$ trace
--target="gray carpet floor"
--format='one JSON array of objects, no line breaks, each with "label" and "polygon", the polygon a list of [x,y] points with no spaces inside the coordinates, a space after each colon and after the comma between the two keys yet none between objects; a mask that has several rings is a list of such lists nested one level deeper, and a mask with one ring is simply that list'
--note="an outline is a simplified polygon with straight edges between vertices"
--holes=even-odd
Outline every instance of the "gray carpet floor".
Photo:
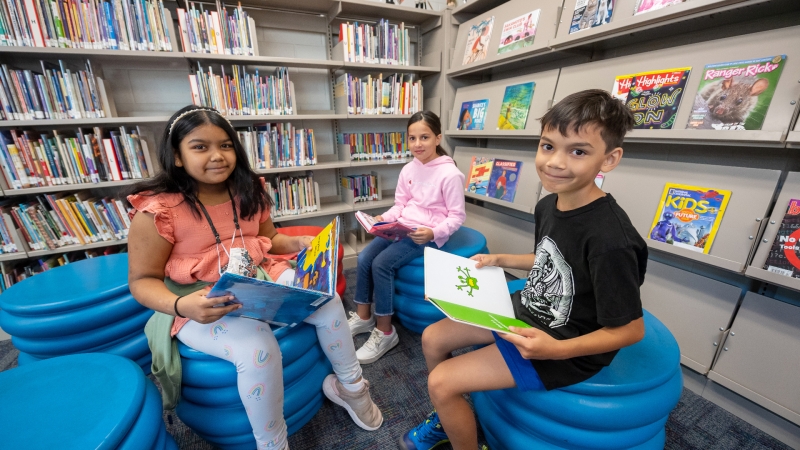
[{"label": "gray carpet floor", "polygon": [[[419,336],[396,323],[401,343],[375,363],[364,367],[364,376],[371,382],[373,399],[383,412],[384,424],[378,431],[367,432],[354,425],[345,410],[327,401],[313,419],[289,439],[292,450],[319,449],[395,449],[400,436],[426,416],[431,408],[426,386],[427,376]],[[666,449],[744,449],[751,450],[791,448],[721,408],[684,388],[680,402],[670,416],[666,426]],[[167,428],[182,450],[209,450],[214,448],[184,425],[173,412],[164,412],[164,418]],[[10,341],[1,341],[0,346],[0,371],[16,368],[18,352]],[[348,287],[343,299],[347,310],[354,310],[353,297],[355,286],[355,270],[345,271]],[[366,334],[355,337],[359,347],[367,338]],[[450,449],[449,444],[436,448],[444,450]]]}]

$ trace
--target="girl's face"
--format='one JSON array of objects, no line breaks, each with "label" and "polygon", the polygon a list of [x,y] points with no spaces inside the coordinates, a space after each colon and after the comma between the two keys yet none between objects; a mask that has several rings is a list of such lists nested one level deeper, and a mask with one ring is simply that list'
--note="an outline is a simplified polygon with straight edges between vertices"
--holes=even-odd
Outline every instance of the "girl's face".
[{"label": "girl's face", "polygon": [[440,144],[442,135],[434,135],[433,131],[428,126],[424,121],[418,121],[408,127],[408,142],[409,148],[415,158],[419,160],[422,164],[426,164],[439,156],[436,152],[436,148]]},{"label": "girl's face", "polygon": [[197,181],[201,190],[222,185],[234,171],[236,164],[236,155],[233,142],[225,131],[216,125],[205,124],[196,128],[186,135],[180,143],[178,151],[175,155],[175,164],[179,167],[183,167],[190,176]]}]

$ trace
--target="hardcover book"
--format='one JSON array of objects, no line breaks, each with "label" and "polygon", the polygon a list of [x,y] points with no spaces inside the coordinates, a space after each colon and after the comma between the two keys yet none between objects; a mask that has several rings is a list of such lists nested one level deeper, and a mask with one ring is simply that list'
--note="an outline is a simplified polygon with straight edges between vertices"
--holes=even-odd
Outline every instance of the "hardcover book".
[{"label": "hardcover book", "polygon": [[537,26],[541,10],[537,9],[526,14],[519,16],[504,23],[502,29],[498,50],[498,54],[508,52],[529,46],[533,44]]},{"label": "hardcover book", "polygon": [[487,191],[487,195],[490,197],[510,202],[514,201],[517,186],[519,179],[522,162],[498,159],[495,159],[488,184]]},{"label": "hardcover book", "polygon": [[521,320],[515,318],[514,310],[503,269],[499,267],[474,268],[477,262],[472,260],[431,248],[426,246],[424,253],[425,297],[452,320],[503,333],[509,333],[509,326],[528,328],[532,327]]},{"label": "hardcover book", "polygon": [[794,278],[800,278],[800,257],[798,256],[800,233],[800,199],[790,199],[788,207],[763,268],[770,272]]},{"label": "hardcover book", "polygon": [[469,172],[466,181],[466,191],[478,195],[487,195],[488,187],[493,165],[493,159],[489,158],[474,156],[472,159]]},{"label": "hardcover book", "polygon": [[225,304],[240,303],[243,307],[228,314],[260,320],[279,327],[294,326],[302,321],[335,296],[339,227],[339,218],[337,217],[312,240],[311,246],[298,253],[294,280],[292,285],[288,286],[269,281],[255,279],[227,272],[222,275],[211,291],[206,295],[210,298],[231,295],[236,299]]},{"label": "hardcover book", "polygon": [[458,118],[457,129],[460,130],[483,130],[485,121],[486,113],[489,101],[487,98],[483,100],[471,101],[463,102]]},{"label": "hardcover book", "polygon": [[686,0],[637,0],[636,5],[634,11],[634,15],[656,10],[672,5],[684,2]]},{"label": "hardcover book", "polygon": [[497,130],[519,130],[525,128],[535,86],[535,82],[529,82],[520,84],[507,86],[505,90],[497,126]]},{"label": "hardcover book", "polygon": [[621,100],[630,108],[634,116],[634,129],[669,129],[673,127],[689,75],[692,67],[685,67],[618,76],[615,80],[612,95]]},{"label": "hardcover book", "polygon": [[743,130],[760,130],[762,126],[786,61],[786,54],[757,59],[711,64],[704,67],[703,74],[687,125],[688,129]]},{"label": "hardcover book", "polygon": [[731,191],[671,183],[667,183],[665,187],[655,216],[649,234],[650,239],[698,252],[708,253],[711,247],[731,195]]},{"label": "hardcover book", "polygon": [[569,34],[609,23],[612,17],[614,5],[614,0],[576,0],[576,3],[569,31]]},{"label": "hardcover book", "polygon": [[472,25],[468,34],[462,66],[485,58],[487,53],[492,31],[494,16],[487,18],[475,25]]},{"label": "hardcover book", "polygon": [[355,214],[356,219],[367,232],[375,236],[380,237],[395,242],[405,238],[410,233],[415,230],[398,222],[377,222],[374,217],[361,211],[357,211]]}]

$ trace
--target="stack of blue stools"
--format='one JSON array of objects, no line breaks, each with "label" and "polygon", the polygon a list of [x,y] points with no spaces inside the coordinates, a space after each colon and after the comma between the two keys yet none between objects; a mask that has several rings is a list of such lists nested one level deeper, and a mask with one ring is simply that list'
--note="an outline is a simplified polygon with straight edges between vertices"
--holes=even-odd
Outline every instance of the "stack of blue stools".
[{"label": "stack of blue stools", "polygon": [[[404,327],[420,334],[429,325],[444,318],[444,314],[424,298],[424,257],[419,257],[408,264],[397,270],[395,278],[395,292],[393,304],[396,316]],[[463,226],[455,232],[440,250],[460,256],[468,258],[477,254],[488,253],[486,238],[479,232],[473,229]]]},{"label": "stack of blue stools", "polygon": [[162,450],[178,450],[175,441],[166,431],[162,415],[162,401],[158,390],[137,365],[128,359],[102,352],[58,357],[33,363],[0,373],[0,434],[3,448],[28,450],[69,448],[78,449]]},{"label": "stack of blue stools", "polygon": [[[253,432],[237,390],[237,374],[235,366],[229,362],[194,350],[179,342],[182,367],[182,383],[181,398],[176,409],[178,417],[200,436],[216,446],[225,450],[252,449],[256,447]],[[297,431],[315,415],[323,404],[322,382],[332,369],[318,342],[315,326],[302,323],[293,328],[283,328],[275,332],[282,355],[284,391],[284,415],[290,435]]]},{"label": "stack of blue stools", "polygon": [[[496,450],[529,448],[544,449],[663,449],[665,442],[665,425],[669,415],[680,399],[683,384],[678,344],[667,328],[649,312],[644,311],[645,336],[640,342],[620,350],[610,365],[585,382],[552,391],[533,391],[521,392],[516,389],[471,393],[475,409],[489,446]],[[523,288],[525,280],[519,280],[509,288],[512,292]]]},{"label": "stack of blue stools", "polygon": [[20,351],[18,363],[22,365],[35,361],[69,354],[96,352],[119,355],[135,361],[146,373],[150,372],[151,356],[143,329],[153,311],[142,306],[132,296],[128,287],[128,254],[116,254],[83,260],[47,271],[13,285],[0,296],[0,327],[12,336],[13,345]]}]

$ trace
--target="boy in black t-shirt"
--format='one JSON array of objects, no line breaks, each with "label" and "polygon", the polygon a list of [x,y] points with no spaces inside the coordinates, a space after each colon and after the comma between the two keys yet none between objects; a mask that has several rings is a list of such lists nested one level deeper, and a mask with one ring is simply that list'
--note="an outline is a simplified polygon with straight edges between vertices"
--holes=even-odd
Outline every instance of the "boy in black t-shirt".
[{"label": "boy in black t-shirt", "polygon": [[[536,253],[517,255],[476,255],[477,267],[492,266],[530,270],[524,289],[511,295],[516,316],[534,327],[526,329],[511,328],[512,334],[502,334],[445,319],[429,326],[422,335],[423,350],[430,375],[428,385],[431,400],[436,409],[426,420],[401,438],[401,447],[408,450],[427,450],[449,439],[455,450],[477,449],[477,429],[473,414],[463,394],[470,392],[510,388],[548,390],[585,381],[609,364],[619,349],[637,342],[645,335],[639,289],[644,279],[647,260],[647,246],[613,198],[595,185],[598,172],[609,172],[617,166],[623,154],[622,144],[625,133],[633,127],[633,115],[624,104],[603,90],[587,90],[570,95],[557,104],[541,118],[542,134],[534,163],[544,188],[552,194],[542,199],[534,209]],[[486,347],[455,357],[451,355],[452,350],[482,344]]]}]

